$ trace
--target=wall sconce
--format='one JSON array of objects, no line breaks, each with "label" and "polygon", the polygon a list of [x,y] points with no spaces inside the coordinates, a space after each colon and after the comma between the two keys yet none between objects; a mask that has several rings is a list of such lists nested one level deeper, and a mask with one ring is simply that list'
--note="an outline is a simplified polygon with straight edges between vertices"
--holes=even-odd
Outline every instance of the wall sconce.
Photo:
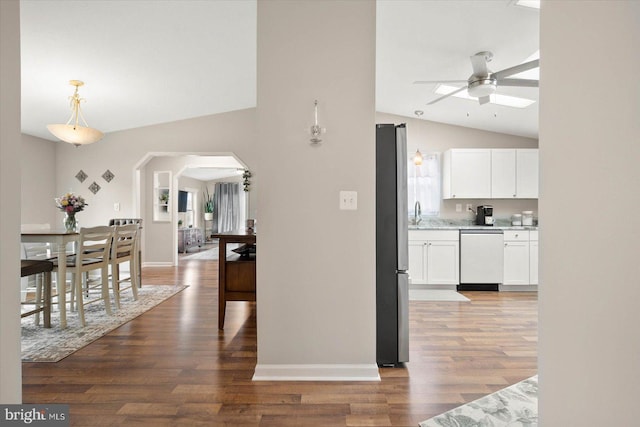
[{"label": "wall sconce", "polygon": [[311,136],[310,141],[313,146],[322,142],[322,140],[320,137],[322,133],[326,133],[326,129],[321,127],[318,123],[318,102],[316,99],[314,102],[314,118],[315,116],[314,124],[310,128],[310,132]]},{"label": "wall sconce", "polygon": [[417,167],[418,166],[422,165],[423,161],[423,157],[419,150],[419,148],[416,152],[416,153],[414,156],[414,163]]}]

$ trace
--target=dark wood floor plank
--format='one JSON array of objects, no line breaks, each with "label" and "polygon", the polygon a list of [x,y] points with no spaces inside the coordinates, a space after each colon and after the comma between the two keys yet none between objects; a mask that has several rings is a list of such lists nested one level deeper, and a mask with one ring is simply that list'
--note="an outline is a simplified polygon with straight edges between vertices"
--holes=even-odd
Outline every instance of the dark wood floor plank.
[{"label": "dark wood floor plank", "polygon": [[224,332],[217,329],[217,261],[181,260],[179,267],[143,268],[143,285],[184,284],[190,287],[167,301],[58,363],[23,363],[23,402],[28,403],[69,403],[72,426],[310,426],[415,426],[421,421],[531,376],[537,372],[537,294],[528,293],[465,292],[471,302],[410,302],[410,362],[403,368],[380,368],[381,382],[252,382],[257,357],[255,303],[228,302]]}]

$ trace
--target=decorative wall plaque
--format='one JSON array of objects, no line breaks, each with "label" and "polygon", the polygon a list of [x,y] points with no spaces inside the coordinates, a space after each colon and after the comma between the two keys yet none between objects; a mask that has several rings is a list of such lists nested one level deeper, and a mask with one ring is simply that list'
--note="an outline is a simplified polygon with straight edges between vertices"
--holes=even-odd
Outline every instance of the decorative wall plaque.
[{"label": "decorative wall plaque", "polygon": [[82,170],[81,170],[74,176],[81,182],[82,182],[89,176]]},{"label": "decorative wall plaque", "polygon": [[96,194],[101,188],[99,184],[98,185],[95,181],[87,188],[94,194]]},{"label": "decorative wall plaque", "polygon": [[109,183],[115,176],[108,168],[102,175],[103,179]]}]

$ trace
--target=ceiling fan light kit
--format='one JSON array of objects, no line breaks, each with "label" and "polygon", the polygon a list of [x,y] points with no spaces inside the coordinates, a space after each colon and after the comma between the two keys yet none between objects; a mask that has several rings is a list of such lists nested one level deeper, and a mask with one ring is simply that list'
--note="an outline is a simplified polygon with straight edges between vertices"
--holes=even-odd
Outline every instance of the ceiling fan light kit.
[{"label": "ceiling fan light kit", "polygon": [[497,90],[500,86],[522,87],[538,87],[539,81],[531,79],[507,78],[507,77],[539,67],[539,60],[537,59],[530,61],[493,73],[487,68],[487,63],[492,61],[493,56],[492,52],[487,51],[481,51],[470,57],[473,73],[466,81],[460,80],[415,81],[414,84],[455,83],[467,83],[466,87],[458,88],[426,104],[431,105],[444,99],[457,94],[465,89],[469,96],[477,98],[480,105],[488,103],[492,101],[491,96],[495,94]]},{"label": "ceiling fan light kit", "polygon": [[[104,134],[98,130],[88,126],[82,114],[80,107],[80,102],[85,100],[79,97],[78,88],[85,84],[79,80],[70,80],[69,84],[76,87],[73,95],[69,97],[72,111],[71,116],[66,124],[53,124],[47,125],[47,129],[56,137],[65,142],[70,143],[76,146],[90,144],[98,141],[103,138]],[[78,124],[81,118],[85,126]]]}]

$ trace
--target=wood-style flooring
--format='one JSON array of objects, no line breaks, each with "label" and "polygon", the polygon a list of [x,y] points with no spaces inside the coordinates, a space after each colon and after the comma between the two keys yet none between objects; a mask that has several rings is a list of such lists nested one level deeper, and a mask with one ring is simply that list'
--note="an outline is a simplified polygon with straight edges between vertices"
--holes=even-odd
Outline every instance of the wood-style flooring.
[{"label": "wood-style flooring", "polygon": [[380,382],[251,382],[256,360],[256,315],[254,302],[228,302],[224,331],[218,331],[216,322],[217,304],[217,261],[182,260],[179,267],[147,268],[143,269],[143,286],[178,283],[190,286],[167,301],[58,363],[23,363],[23,403],[65,403],[70,405],[71,426],[389,426],[416,426],[421,421],[536,374],[537,368],[537,295],[532,293],[464,292],[471,302],[410,302],[411,361],[403,368],[382,368]]}]

